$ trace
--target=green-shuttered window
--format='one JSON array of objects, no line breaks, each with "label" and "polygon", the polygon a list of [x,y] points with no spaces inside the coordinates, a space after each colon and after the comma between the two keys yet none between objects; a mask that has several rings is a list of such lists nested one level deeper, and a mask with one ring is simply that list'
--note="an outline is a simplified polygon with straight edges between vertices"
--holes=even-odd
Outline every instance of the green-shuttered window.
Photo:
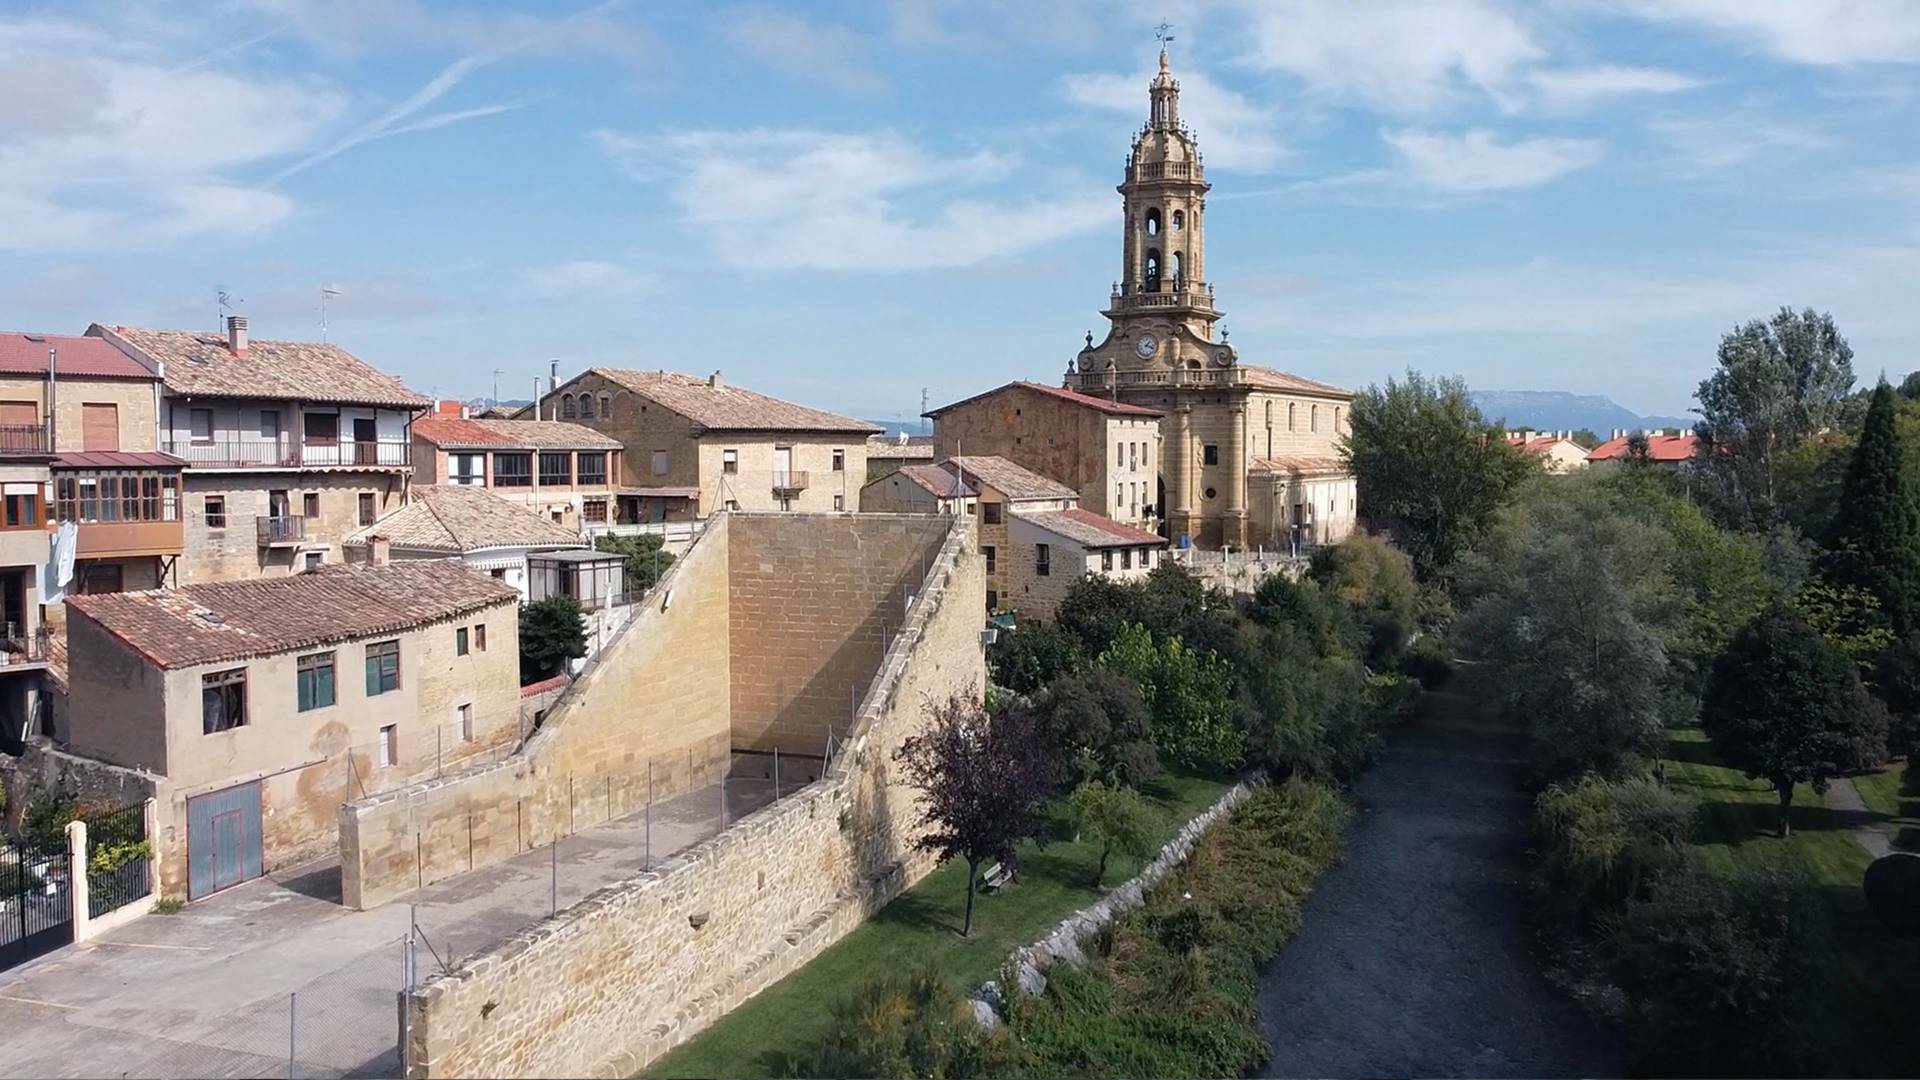
[{"label": "green-shuttered window", "polygon": [[335,681],[335,654],[331,651],[302,656],[297,659],[297,709],[302,712],[332,706],[336,700]]},{"label": "green-shuttered window", "polygon": [[400,643],[396,640],[370,644],[366,645],[366,695],[372,697],[397,689],[399,684]]}]

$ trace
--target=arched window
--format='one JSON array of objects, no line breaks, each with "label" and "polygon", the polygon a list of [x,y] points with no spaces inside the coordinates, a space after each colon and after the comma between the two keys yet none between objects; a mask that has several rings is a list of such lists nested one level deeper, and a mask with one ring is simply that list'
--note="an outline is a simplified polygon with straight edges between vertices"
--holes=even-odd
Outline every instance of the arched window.
[{"label": "arched window", "polygon": [[1176,250],[1172,255],[1172,264],[1173,284],[1176,291],[1181,287],[1183,280],[1183,263],[1182,254]]},{"label": "arched window", "polygon": [[566,394],[562,396],[562,417],[569,419],[576,418],[577,414],[575,397],[571,394]]},{"label": "arched window", "polygon": [[1182,231],[1184,223],[1184,214],[1182,210],[1177,209],[1172,212],[1170,219],[1171,228],[1173,232],[1178,233]]},{"label": "arched window", "polygon": [[1310,407],[1310,432],[1318,432],[1318,406],[1315,404]]},{"label": "arched window", "polygon": [[1287,423],[1288,430],[1291,432],[1296,430],[1296,411],[1297,407],[1296,403],[1290,402],[1288,406]]},{"label": "arched window", "polygon": [[601,419],[611,419],[611,399],[610,394],[603,392],[599,394],[599,415]]},{"label": "arched window", "polygon": [[1145,276],[1144,291],[1149,292],[1158,292],[1160,286],[1161,264],[1161,256],[1158,249],[1151,249],[1146,253],[1145,262]]},{"label": "arched window", "polygon": [[1144,223],[1144,229],[1148,236],[1157,236],[1160,231],[1161,220],[1160,211],[1156,208],[1150,208],[1145,212]]},{"label": "arched window", "polygon": [[1334,407],[1333,412],[1333,433],[1339,434],[1341,430],[1342,410],[1340,407]]},{"label": "arched window", "polygon": [[1273,403],[1269,401],[1265,403],[1265,426],[1271,428],[1273,424]]}]

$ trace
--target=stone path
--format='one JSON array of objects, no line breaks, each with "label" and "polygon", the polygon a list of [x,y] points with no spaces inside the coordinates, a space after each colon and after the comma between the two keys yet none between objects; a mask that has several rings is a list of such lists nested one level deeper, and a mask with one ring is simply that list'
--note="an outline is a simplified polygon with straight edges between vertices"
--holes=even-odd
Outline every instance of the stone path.
[{"label": "stone path", "polygon": [[[0,975],[0,1077],[279,1076],[300,1076],[388,1076],[397,1074],[397,994],[402,987],[410,914],[421,928],[414,962],[422,980],[443,960],[450,964],[639,869],[647,856],[647,815],[642,811],[493,866],[432,885],[377,909],[359,913],[341,907],[337,864],[316,865],[232,888],[169,915],[149,914],[83,947],[69,947]],[[698,842],[773,799],[767,781],[735,779],[658,804],[651,813],[652,856],[657,859]]]},{"label": "stone path", "polygon": [[1864,823],[1850,827],[1849,834],[1871,857],[1878,858],[1894,851],[1893,827],[1868,807],[1860,795],[1852,777],[1842,777],[1833,781],[1825,795],[1825,803],[1828,808],[1855,816]]},{"label": "stone path", "polygon": [[1523,881],[1527,798],[1518,785],[1525,738],[1489,723],[1462,697],[1445,693],[1430,698],[1427,714],[1394,736],[1382,760],[1358,782],[1354,794],[1359,807],[1345,861],[1324,876],[1305,907],[1303,929],[1264,972],[1259,993],[1259,1010],[1275,1048],[1265,1076],[1617,1076],[1621,1061],[1610,1037],[1544,977],[1532,952]]}]

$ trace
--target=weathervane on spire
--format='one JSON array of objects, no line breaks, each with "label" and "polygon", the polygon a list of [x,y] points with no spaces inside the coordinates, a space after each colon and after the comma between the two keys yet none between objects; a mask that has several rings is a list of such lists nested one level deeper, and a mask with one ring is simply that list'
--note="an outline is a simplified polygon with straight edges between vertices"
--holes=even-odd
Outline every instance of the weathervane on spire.
[{"label": "weathervane on spire", "polygon": [[1155,37],[1164,47],[1175,39],[1172,33],[1173,25],[1164,19],[1155,29]]}]

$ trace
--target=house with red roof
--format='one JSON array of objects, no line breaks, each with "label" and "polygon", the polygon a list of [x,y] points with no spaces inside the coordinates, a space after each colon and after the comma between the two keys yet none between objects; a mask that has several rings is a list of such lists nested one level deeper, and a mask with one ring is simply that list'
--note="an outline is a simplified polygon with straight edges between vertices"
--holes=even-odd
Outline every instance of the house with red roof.
[{"label": "house with red roof", "polygon": [[623,513],[618,495],[623,466],[623,443],[581,424],[560,420],[473,418],[461,403],[442,401],[431,414],[412,423],[414,484],[482,487],[555,523],[577,531],[637,519],[637,498],[629,497]]},{"label": "house with red roof", "polygon": [[1145,529],[1157,528],[1159,495],[1157,480],[1161,449],[1160,410],[1066,388],[1019,380],[927,412],[934,423],[934,459],[994,455],[1073,488],[1083,508]]},{"label": "house with red roof", "polygon": [[1051,618],[1073,583],[1092,573],[1124,581],[1144,578],[1165,555],[1166,538],[1078,507],[1069,509],[1014,512],[1008,519],[1006,556],[1010,586],[1002,604],[1029,618]]},{"label": "house with red roof", "polygon": [[[1651,464],[1671,469],[1686,467],[1698,453],[1699,438],[1690,431],[1683,431],[1678,434],[1646,433],[1648,459]],[[1589,467],[1608,467],[1620,464],[1628,459],[1634,434],[1623,430],[1611,432],[1611,437],[1588,453],[1586,459]]]},{"label": "house with red roof", "polygon": [[1556,475],[1569,473],[1585,467],[1588,451],[1573,440],[1571,432],[1555,432],[1541,433],[1528,430],[1508,433],[1508,443],[1523,453],[1538,458],[1547,472]]}]

